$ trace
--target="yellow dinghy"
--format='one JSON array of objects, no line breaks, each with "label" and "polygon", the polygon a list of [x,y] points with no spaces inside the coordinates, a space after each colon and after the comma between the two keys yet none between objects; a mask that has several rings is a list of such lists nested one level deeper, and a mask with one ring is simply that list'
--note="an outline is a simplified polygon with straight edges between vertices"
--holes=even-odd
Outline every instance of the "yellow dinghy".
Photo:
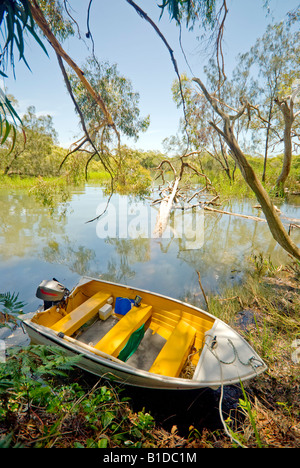
[{"label": "yellow dinghy", "polygon": [[162,389],[192,389],[206,387],[216,388],[252,378],[266,370],[266,365],[247,342],[235,331],[223,322],[207,312],[186,303],[144,290],[91,278],[83,277],[71,293],[55,279],[41,282],[36,295],[44,300],[44,309],[21,316],[26,330],[33,343],[59,346],[69,355],[79,355],[78,366],[92,373],[122,383],[142,387]]}]

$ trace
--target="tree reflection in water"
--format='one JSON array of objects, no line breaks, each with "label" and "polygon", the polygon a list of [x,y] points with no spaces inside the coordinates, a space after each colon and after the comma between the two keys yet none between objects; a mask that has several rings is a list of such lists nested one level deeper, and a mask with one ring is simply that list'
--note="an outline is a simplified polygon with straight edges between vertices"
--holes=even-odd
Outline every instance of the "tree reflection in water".
[{"label": "tree reflection in water", "polygon": [[[177,298],[186,298],[195,303],[203,300],[199,288],[197,270],[201,275],[201,281],[206,293],[221,292],[224,287],[243,281],[243,273],[249,262],[249,258],[253,252],[262,252],[271,258],[274,264],[289,261],[284,252],[274,241],[268,230],[266,223],[258,223],[252,220],[214,213],[204,212],[204,241],[200,248],[188,249],[184,237],[178,236],[174,230],[170,229],[170,235],[166,238],[141,237],[125,238],[114,237],[98,238],[96,230],[96,223],[86,223],[96,211],[98,205],[104,199],[99,188],[86,186],[85,190],[73,193],[68,214],[61,219],[58,211],[49,216],[48,210],[23,191],[0,190],[0,219],[1,223],[0,238],[0,274],[3,279],[2,286],[7,290],[19,292],[19,297],[30,305],[37,285],[41,280],[56,276],[70,288],[75,285],[80,276],[86,275],[135,286]],[[253,215],[258,215],[254,208],[255,200],[232,201],[225,209],[229,211]],[[144,222],[140,212],[134,210],[128,219],[132,226]],[[300,218],[300,207],[284,205],[287,215]],[[300,241],[300,232],[295,230],[293,234],[295,243]],[[128,207],[136,201],[128,199]]]}]

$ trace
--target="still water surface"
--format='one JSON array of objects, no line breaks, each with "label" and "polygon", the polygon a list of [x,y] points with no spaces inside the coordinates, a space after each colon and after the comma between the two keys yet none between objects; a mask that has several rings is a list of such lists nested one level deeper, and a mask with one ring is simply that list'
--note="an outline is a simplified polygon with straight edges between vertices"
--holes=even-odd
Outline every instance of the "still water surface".
[{"label": "still water surface", "polygon": [[[19,292],[19,298],[26,302],[24,312],[32,311],[40,305],[40,300],[35,297],[36,288],[42,280],[55,277],[71,290],[82,274],[131,285],[195,303],[202,308],[204,304],[198,281],[197,270],[201,275],[202,284],[207,293],[222,291],[223,287],[242,281],[245,268],[252,253],[262,252],[276,264],[288,261],[287,255],[273,240],[265,223],[231,216],[208,212],[184,216],[178,212],[175,221],[182,223],[179,235],[172,225],[163,239],[153,238],[153,231],[157,210],[147,201],[142,202],[128,197],[116,195],[112,199],[109,210],[101,221],[87,222],[101,212],[106,203],[101,188],[87,185],[82,189],[74,190],[65,216],[61,216],[62,207],[50,216],[49,210],[22,190],[0,189],[0,268],[1,292]],[[224,210],[255,216],[262,215],[254,206],[256,200],[230,201]],[[285,216],[300,219],[300,206],[295,203],[284,204],[280,207]],[[292,232],[293,241],[300,245],[300,230],[296,229]],[[202,235],[196,239],[195,232],[201,230]]]}]

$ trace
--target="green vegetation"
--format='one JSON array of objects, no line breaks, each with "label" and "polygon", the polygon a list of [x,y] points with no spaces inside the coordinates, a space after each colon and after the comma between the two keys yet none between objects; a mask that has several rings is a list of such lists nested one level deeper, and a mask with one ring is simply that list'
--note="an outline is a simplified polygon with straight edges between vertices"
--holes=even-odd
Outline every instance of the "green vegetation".
[{"label": "green vegetation", "polygon": [[[125,157],[121,164],[120,176],[116,176],[117,190],[129,192],[128,185],[133,181],[131,188],[135,186],[140,175],[142,176],[140,182],[142,190],[149,188],[156,174],[155,169],[163,159],[169,159],[175,167],[179,164],[179,158],[169,158],[156,152],[131,150],[125,147],[124,151]],[[220,169],[219,164],[208,155],[204,155],[191,160],[195,167],[206,174],[213,186],[222,198],[238,196],[254,198],[254,194],[244,181],[238,169],[234,171],[234,180],[230,181],[225,172]],[[55,176],[56,170],[53,175],[32,176],[13,174],[0,174],[0,187],[21,188],[31,188],[38,185],[38,180],[55,183],[60,180],[61,182],[65,179],[67,183],[74,186],[85,184],[85,158],[80,159],[75,167],[76,158],[72,164],[70,163],[70,171],[61,176]],[[268,168],[268,177],[265,186],[271,195],[275,186],[275,182],[282,165],[283,154],[269,159]],[[89,183],[109,186],[110,176],[104,169],[99,168],[100,164],[95,161],[90,166],[87,179]],[[300,191],[300,156],[294,156],[293,163],[288,181],[286,185],[286,194]],[[263,174],[263,158],[248,156],[249,161],[259,176]],[[193,184],[204,184],[203,179],[194,175],[192,180]],[[130,193],[139,194],[138,187]],[[58,160],[56,168],[60,166]]]},{"label": "green vegetation", "polygon": [[[3,44],[1,45],[0,68],[0,75],[7,78],[7,73],[8,63],[14,70],[14,58],[15,50],[18,49],[19,60],[23,60],[27,67],[29,68],[25,55],[25,40],[26,35],[32,37],[47,54],[45,47],[35,30],[35,24],[32,17],[29,4],[27,0],[2,0],[0,10],[0,24]],[[15,110],[9,98],[1,88],[0,93],[0,130],[1,144],[4,144],[10,136],[10,151],[14,148],[17,134],[16,127],[23,123]],[[2,26],[5,21],[5,27]]]},{"label": "green vegetation", "polygon": [[[205,173],[212,182],[212,184],[222,198],[235,196],[242,197],[255,198],[255,195],[245,182],[239,170],[237,168],[234,173],[234,179],[230,181],[225,172],[218,168],[218,162],[208,157],[204,157],[202,163],[202,167]],[[268,159],[267,176],[264,185],[271,197],[276,197],[276,181],[282,167],[283,155],[278,155]],[[285,194],[282,195],[282,198],[291,193],[300,191],[300,156],[294,156],[290,174],[286,184]],[[247,158],[254,169],[258,177],[261,178],[264,170],[264,162],[262,157],[254,157],[248,154]]]},{"label": "green vegetation", "polygon": [[[255,195],[244,180],[239,169],[234,167],[233,161],[229,161],[229,167],[232,175],[230,179],[227,174],[222,168],[218,160],[211,157],[205,150],[199,154],[190,157],[190,161],[193,167],[203,174],[205,174],[211,183],[210,190],[220,195],[221,201],[232,197],[251,198],[255,199]],[[276,180],[281,170],[283,158],[283,155],[280,155],[269,158],[267,172],[267,179],[264,184],[271,197],[274,198],[278,196],[276,192]],[[293,158],[293,162],[284,194],[282,194],[282,198],[294,192],[300,192],[300,156],[296,154]],[[254,169],[258,177],[261,178],[264,170],[264,161],[262,157],[247,155],[248,160]],[[183,183],[188,183],[191,185],[196,185],[205,186],[205,179],[196,175],[194,171],[188,170],[183,178]],[[170,162],[179,174],[181,161],[179,157],[170,158],[164,157]],[[172,177],[173,173],[169,170],[165,173]]]},{"label": "green vegetation", "polygon": [[[27,189],[41,202],[52,209],[59,202],[64,203],[69,199],[71,187],[83,185],[86,181],[106,187],[107,191],[111,192],[111,178],[114,178],[113,190],[122,194],[144,195],[149,193],[152,182],[150,171],[159,164],[163,156],[153,151],[139,151],[123,146],[111,152],[105,149],[105,156],[94,154],[92,158],[88,149],[75,151],[73,154],[57,145],[57,135],[53,125],[52,117],[48,115],[37,117],[35,108],[31,105],[22,117],[23,129],[16,132],[16,139],[13,150],[10,149],[11,140],[4,141],[0,149],[0,187],[22,188]],[[133,125],[125,130],[137,137],[138,128]],[[113,80],[117,79],[115,68],[113,70]],[[94,125],[94,117],[92,113],[90,125]],[[120,80],[126,86],[126,79]],[[26,135],[26,142],[24,142],[24,131]],[[135,106],[134,113],[138,113]],[[12,99],[17,107],[16,100]],[[144,127],[144,122],[139,124]]]},{"label": "green vegetation", "polygon": [[2,447],[12,446],[42,448],[58,447],[91,448],[103,448],[111,446],[140,447],[146,442],[151,445],[152,437],[150,432],[154,423],[152,417],[143,411],[133,414],[126,403],[127,398],[121,398],[122,391],[98,382],[91,388],[83,380],[81,384],[71,380],[77,375],[69,371],[77,361],[63,356],[60,351],[53,347],[49,349],[44,346],[31,346],[18,352],[12,351],[4,364],[0,364],[0,443]]},{"label": "green vegetation", "polygon": [[228,423],[232,430],[238,432],[238,436],[244,445],[249,445],[249,430],[251,434],[250,439],[257,447],[281,447],[286,446],[297,447],[299,440],[299,429],[297,429],[300,415],[299,387],[300,381],[299,364],[294,363],[291,359],[293,341],[300,336],[299,314],[300,310],[299,280],[300,274],[300,264],[297,260],[286,266],[276,267],[260,253],[251,257],[253,266],[249,271],[245,283],[241,286],[223,291],[222,298],[214,297],[209,299],[209,310],[240,330],[241,310],[249,312],[250,318],[242,333],[268,365],[268,372],[248,384],[244,394],[244,403],[240,405],[246,416],[242,427],[238,427],[235,419],[230,416]]}]

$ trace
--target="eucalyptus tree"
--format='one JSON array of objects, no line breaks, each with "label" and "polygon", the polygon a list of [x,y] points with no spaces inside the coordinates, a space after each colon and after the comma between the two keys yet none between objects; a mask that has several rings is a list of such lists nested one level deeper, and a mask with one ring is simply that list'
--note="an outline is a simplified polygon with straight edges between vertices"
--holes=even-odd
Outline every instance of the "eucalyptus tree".
[{"label": "eucalyptus tree", "polygon": [[[133,91],[131,82],[119,74],[115,65],[99,62],[93,54],[84,67],[79,66],[68,54],[62,45],[62,39],[60,29],[51,28],[51,22],[52,12],[47,10],[47,3],[40,0],[29,0],[32,16],[55,52],[68,91],[80,119],[81,126],[84,134],[72,147],[63,160],[61,166],[67,159],[69,155],[81,150],[86,150],[89,154],[86,164],[86,177],[89,162],[96,157],[102,164],[111,177],[111,196],[114,189],[114,178],[120,167],[121,153],[118,154],[119,158],[115,158],[115,164],[111,164],[114,152],[108,145],[113,140],[115,147],[120,148],[121,144],[120,137],[123,133],[127,136],[136,138],[139,132],[146,130],[149,124],[149,118],[140,119],[138,105],[139,95]],[[88,20],[87,25],[88,31],[87,36],[91,37]],[[63,3],[70,18],[66,2]],[[52,3],[57,4],[59,0],[52,0]]]},{"label": "eucalyptus tree", "polygon": [[[177,81],[174,81],[172,88],[173,98],[179,108],[182,103],[182,97],[185,102],[185,117],[189,127],[185,129],[185,119],[180,119],[180,125],[179,134],[163,141],[165,146],[176,151],[177,153],[184,152],[184,148],[188,146],[193,153],[198,154],[198,160],[202,169],[202,164],[201,160],[202,156],[208,155],[218,163],[219,168],[225,172],[230,181],[233,181],[235,167],[231,162],[227,150],[227,148],[222,139],[209,125],[210,120],[217,122],[218,117],[203,95],[196,90],[191,80],[185,75],[181,75],[182,94]],[[218,74],[214,74],[217,68],[214,62],[210,60],[210,66],[206,70],[208,77],[208,81],[216,82],[215,78]],[[229,88],[229,83],[227,80],[222,87],[222,95],[230,93]],[[188,142],[186,134],[187,132],[188,138]]]},{"label": "eucalyptus tree", "polygon": [[[42,0],[3,0],[0,5],[0,23],[4,44],[1,48],[0,61],[0,72],[2,76],[6,76],[7,61],[9,57],[11,66],[14,67],[15,54],[16,46],[19,52],[19,58],[24,60],[27,66],[29,66],[25,57],[25,34],[28,33],[37,41],[47,54],[46,48],[37,33],[36,25],[47,39],[54,50],[57,56],[61,69],[65,73],[63,61],[72,68],[88,91],[93,97],[98,106],[102,109],[105,119],[104,125],[113,128],[117,134],[118,132],[106,104],[99,93],[92,87],[77,64],[66,52],[63,48],[60,42],[73,32],[72,25],[69,21],[65,21],[62,5],[66,6],[66,2],[55,0],[46,1]],[[17,134],[16,129],[17,125],[22,123],[20,118],[11,104],[4,92],[0,92],[0,136],[2,136],[2,144],[7,138],[9,133],[13,132],[13,145]],[[6,125],[5,131],[3,123]]]},{"label": "eucalyptus tree", "polygon": [[16,131],[17,135],[14,147],[10,153],[7,152],[8,141],[4,143],[0,151],[2,155],[0,163],[0,167],[4,172],[4,174],[18,174],[30,176],[44,176],[57,175],[61,156],[61,152],[56,148],[57,138],[57,133],[54,128],[52,116],[48,115],[37,116],[35,106],[29,106],[26,113],[21,117],[23,126],[22,129],[26,135],[26,145],[24,141],[23,133],[20,129]]},{"label": "eucalyptus tree", "polygon": [[[229,113],[223,103],[216,99],[216,96],[209,92],[200,78],[193,77],[193,81],[198,84],[204,96],[209,104],[220,118],[220,122],[216,125],[212,120],[210,124],[224,140],[229,148],[232,156],[239,168],[246,182],[253,191],[261,205],[263,211],[266,217],[267,222],[274,239],[289,253],[300,261],[300,249],[292,240],[284,228],[280,219],[269,196],[260,182],[252,167],[249,163],[244,153],[240,147],[236,138],[234,129],[234,125],[247,110],[250,114],[251,106],[247,100],[243,99],[241,108],[234,112]],[[226,0],[222,4],[226,9]],[[220,34],[222,34],[222,25],[221,23]],[[225,8],[224,18],[227,12]],[[219,125],[223,123],[223,128]],[[222,53],[222,49],[218,50]],[[221,77],[221,73],[218,75]]]},{"label": "eucalyptus tree", "polygon": [[260,182],[252,167],[239,145],[234,132],[234,124],[244,113],[248,107],[248,103],[245,101],[238,111],[234,113],[228,113],[223,104],[218,102],[214,96],[209,92],[203,83],[199,78],[192,79],[198,84],[208,102],[219,116],[221,121],[217,126],[214,122],[209,122],[212,126],[222,137],[230,149],[231,154],[239,168],[246,182],[255,194],[261,206],[266,218],[270,230],[275,240],[289,253],[300,261],[300,249],[292,240],[286,231],[268,194]]},{"label": "eucalyptus tree", "polygon": [[276,101],[290,76],[296,77],[299,72],[299,65],[296,50],[299,50],[299,32],[293,31],[287,22],[283,21],[281,23],[268,26],[266,31],[262,37],[258,39],[249,52],[240,57],[240,63],[249,68],[249,76],[256,76],[257,90],[256,102],[254,104],[259,106],[260,130],[265,132],[264,145],[264,168],[262,178],[265,182],[268,155],[270,146],[277,142],[282,128],[278,127],[278,108]]},{"label": "eucalyptus tree", "polygon": [[[140,132],[147,130],[149,123],[149,116],[144,118],[140,118],[139,99],[139,93],[134,91],[130,80],[120,74],[116,64],[111,64],[107,61],[102,63],[93,56],[86,61],[86,63],[82,68],[84,75],[89,81],[92,87],[100,93],[109,108],[113,120],[120,134],[130,137],[137,140]],[[101,107],[97,106],[93,98],[88,92],[78,77],[75,72],[70,71],[68,76],[74,96],[85,120],[86,126],[90,134],[93,135],[94,141],[101,149],[111,140],[112,136],[109,132],[107,127],[103,123],[105,116]]]},{"label": "eucalyptus tree", "polygon": [[[197,151],[203,155],[207,154],[217,162],[220,169],[224,171],[231,182],[234,180],[236,165],[232,160],[228,152],[227,146],[219,133],[214,130],[209,124],[210,120],[216,125],[220,117],[211,106],[203,94],[198,91],[195,87],[192,80],[185,75],[181,75],[181,80],[183,93],[180,93],[178,82],[174,81],[172,88],[173,98],[179,107],[182,101],[182,94],[185,101],[186,111],[186,119],[188,123],[188,133],[191,150]],[[252,101],[256,98],[256,85],[249,76],[249,68],[241,61],[233,71],[231,81],[227,78],[220,87],[218,68],[217,61],[211,58],[208,63],[204,68],[205,78],[210,87],[212,93],[219,102],[226,103],[227,109],[235,110],[239,108],[240,104],[240,100],[246,98]],[[249,124],[249,113],[244,113],[236,122],[235,130],[237,139],[245,151],[250,151],[251,141],[248,136]],[[177,139],[173,137],[165,143],[172,143],[175,148],[180,151],[187,143],[184,129],[185,123],[183,118],[180,122],[180,134]]]}]

